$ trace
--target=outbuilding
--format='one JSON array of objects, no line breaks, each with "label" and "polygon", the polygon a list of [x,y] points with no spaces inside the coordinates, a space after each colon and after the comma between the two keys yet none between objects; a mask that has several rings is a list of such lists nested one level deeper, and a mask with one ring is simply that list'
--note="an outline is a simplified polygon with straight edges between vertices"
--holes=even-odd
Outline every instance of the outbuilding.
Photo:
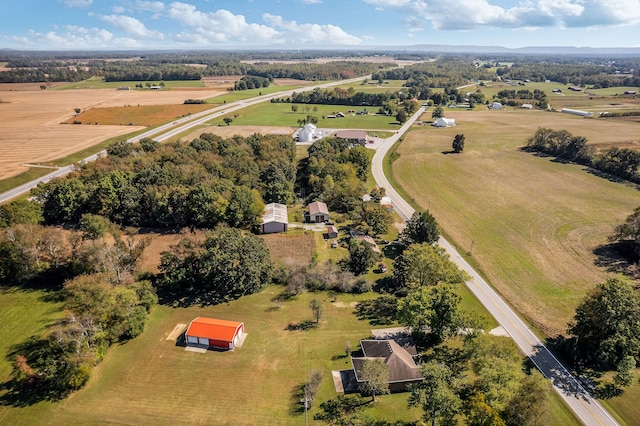
[{"label": "outbuilding", "polygon": [[317,130],[316,126],[312,123],[307,123],[298,133],[298,141],[301,142],[311,142],[317,135]]},{"label": "outbuilding", "polygon": [[336,227],[332,225],[327,228],[327,234],[329,239],[337,238],[338,236],[338,231]]},{"label": "outbuilding", "polygon": [[185,333],[185,338],[187,346],[204,346],[212,348],[228,350],[233,350],[241,344],[245,337],[244,324],[241,322],[201,317],[196,317],[190,324]]},{"label": "outbuilding", "polygon": [[308,208],[309,210],[309,222],[321,223],[329,220],[329,211],[326,203],[317,201],[309,204]]},{"label": "outbuilding", "polygon": [[261,229],[264,234],[284,232],[288,232],[288,214],[286,205],[277,203],[271,203],[266,205],[262,219]]},{"label": "outbuilding", "polygon": [[433,124],[433,126],[438,127],[451,127],[455,126],[455,119],[451,119],[442,117],[439,117]]},{"label": "outbuilding", "polygon": [[341,131],[337,131],[334,135],[335,137],[345,139],[355,145],[357,144],[362,145],[366,145],[367,135],[365,131],[353,130],[343,130]]}]

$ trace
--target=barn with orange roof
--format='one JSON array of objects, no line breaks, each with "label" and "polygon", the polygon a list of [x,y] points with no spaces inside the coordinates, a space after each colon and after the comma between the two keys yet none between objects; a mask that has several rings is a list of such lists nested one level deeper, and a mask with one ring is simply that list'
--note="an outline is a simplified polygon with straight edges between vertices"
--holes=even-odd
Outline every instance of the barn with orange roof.
[{"label": "barn with orange roof", "polygon": [[202,317],[196,317],[189,325],[185,333],[186,345],[205,346],[218,349],[231,350],[241,346],[246,335],[243,322],[225,320]]}]

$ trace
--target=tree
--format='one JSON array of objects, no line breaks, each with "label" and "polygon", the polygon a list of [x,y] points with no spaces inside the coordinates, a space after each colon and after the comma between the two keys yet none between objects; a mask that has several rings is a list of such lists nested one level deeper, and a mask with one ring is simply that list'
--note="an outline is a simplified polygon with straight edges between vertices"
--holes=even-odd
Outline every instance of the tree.
[{"label": "tree", "polygon": [[296,112],[298,111],[298,105],[294,104],[292,104],[291,107],[291,111],[295,113]]},{"label": "tree", "polygon": [[433,286],[440,283],[455,284],[462,284],[468,276],[456,266],[449,258],[449,256],[442,247],[432,245],[425,243],[421,244],[412,244],[399,256],[394,261],[394,269],[393,274],[395,285],[400,292],[427,286]]},{"label": "tree", "polygon": [[520,386],[511,398],[505,409],[502,413],[502,417],[508,426],[542,426],[548,424],[548,417],[550,409],[550,395],[551,387],[548,380],[541,375],[537,370],[532,370],[530,374],[525,376],[521,381]]},{"label": "tree", "polygon": [[366,359],[363,363],[358,375],[361,383],[360,386],[360,391],[365,394],[370,394],[374,403],[376,394],[384,394],[389,393],[389,370],[387,365],[382,358],[375,358],[371,359]]},{"label": "tree", "polygon": [[374,265],[378,257],[374,251],[371,244],[361,239],[355,237],[350,239],[348,248],[349,252],[349,269],[356,275],[361,275]]},{"label": "tree", "polygon": [[94,240],[98,239],[104,236],[109,230],[112,225],[108,218],[102,216],[86,213],[81,216],[79,223],[80,228],[83,233],[83,237],[87,239]]},{"label": "tree", "polygon": [[314,298],[310,302],[309,306],[311,310],[316,324],[318,323],[321,318],[323,313],[323,309],[322,304],[321,302]]},{"label": "tree", "polygon": [[351,216],[355,229],[369,235],[377,236],[377,235],[386,233],[393,220],[391,213],[387,211],[385,207],[378,203],[374,202],[362,202],[351,212]]},{"label": "tree", "polygon": [[407,119],[407,115],[404,109],[399,109],[395,117],[397,121],[401,124],[403,124]]},{"label": "tree", "polygon": [[464,134],[456,134],[456,136],[455,136],[452,144],[452,148],[455,153],[460,153],[463,151],[465,142],[465,138]]},{"label": "tree", "polygon": [[620,362],[617,367],[616,372],[614,376],[614,383],[619,386],[630,386],[634,383],[635,375],[636,362],[634,356],[625,356]]},{"label": "tree", "polygon": [[460,398],[456,392],[455,385],[455,378],[449,368],[445,365],[431,360],[422,367],[422,371],[424,378],[422,382],[412,385],[410,389],[411,394],[408,399],[408,406],[419,406],[423,409],[425,421],[430,421],[432,426],[435,425],[436,420],[440,419],[445,424],[452,422],[456,414],[460,411],[462,404]]},{"label": "tree", "polygon": [[612,366],[617,367],[627,356],[637,356],[640,352],[640,297],[627,282],[620,278],[610,278],[604,283],[599,285],[585,297],[583,301],[576,309],[573,322],[569,327],[568,331],[573,337],[575,356],[591,365],[602,367]]},{"label": "tree", "polygon": [[469,426],[504,426],[505,424],[498,412],[485,402],[484,394],[480,393],[476,393],[470,397],[464,408],[466,415],[466,421]]},{"label": "tree", "polygon": [[439,227],[434,216],[427,210],[422,212],[414,212],[411,218],[406,222],[406,226],[399,237],[407,244],[418,243],[424,243],[433,244],[439,240]]},{"label": "tree", "polygon": [[181,295],[190,293],[201,298],[200,303],[217,303],[260,291],[270,282],[273,269],[273,264],[269,256],[269,252],[263,240],[251,234],[243,235],[240,230],[219,225],[213,232],[209,232],[202,243],[186,238],[169,250],[161,254],[160,272],[164,273],[160,283],[169,289],[178,290]]},{"label": "tree", "polygon": [[40,224],[43,220],[43,212],[42,205],[35,201],[19,199],[2,205],[0,205],[0,228],[2,228],[19,224]]},{"label": "tree", "polygon": [[223,119],[224,123],[228,126],[233,122],[233,118],[229,117],[224,117]]},{"label": "tree", "polygon": [[432,112],[432,117],[434,120],[440,118],[444,117],[444,110],[442,106],[440,105],[436,105],[438,106],[435,106]]},{"label": "tree", "polygon": [[615,230],[615,234],[609,237],[609,241],[625,241],[632,245],[634,254],[636,258],[640,258],[640,207],[636,208],[632,214],[627,217],[624,223],[617,226]]},{"label": "tree", "polygon": [[409,293],[405,298],[399,301],[398,308],[398,314],[399,322],[405,326],[410,327],[417,333],[429,333],[438,343],[443,341],[447,338],[457,334],[458,330],[465,327],[464,315],[460,307],[461,298],[457,293],[452,285],[441,284],[431,287],[422,287]]}]

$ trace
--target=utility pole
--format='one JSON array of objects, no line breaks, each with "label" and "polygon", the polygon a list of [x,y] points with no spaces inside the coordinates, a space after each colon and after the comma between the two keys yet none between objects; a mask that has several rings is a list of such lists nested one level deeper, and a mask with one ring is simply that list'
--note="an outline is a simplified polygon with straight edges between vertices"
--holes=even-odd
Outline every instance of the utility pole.
[{"label": "utility pole", "polygon": [[299,401],[303,403],[304,403],[305,415],[305,425],[308,426],[308,404],[309,400],[306,396]]}]

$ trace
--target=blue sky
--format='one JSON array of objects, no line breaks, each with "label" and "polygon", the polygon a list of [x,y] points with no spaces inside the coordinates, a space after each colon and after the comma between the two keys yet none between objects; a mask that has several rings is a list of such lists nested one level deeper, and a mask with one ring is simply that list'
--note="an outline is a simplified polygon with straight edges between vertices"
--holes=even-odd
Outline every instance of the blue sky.
[{"label": "blue sky", "polygon": [[622,47],[640,47],[640,0],[325,0],[192,0],[170,1],[124,0],[3,0],[0,22],[0,48],[43,50],[90,49],[193,49],[254,48],[285,49],[400,46],[423,44],[501,46],[513,48],[529,46]]}]

